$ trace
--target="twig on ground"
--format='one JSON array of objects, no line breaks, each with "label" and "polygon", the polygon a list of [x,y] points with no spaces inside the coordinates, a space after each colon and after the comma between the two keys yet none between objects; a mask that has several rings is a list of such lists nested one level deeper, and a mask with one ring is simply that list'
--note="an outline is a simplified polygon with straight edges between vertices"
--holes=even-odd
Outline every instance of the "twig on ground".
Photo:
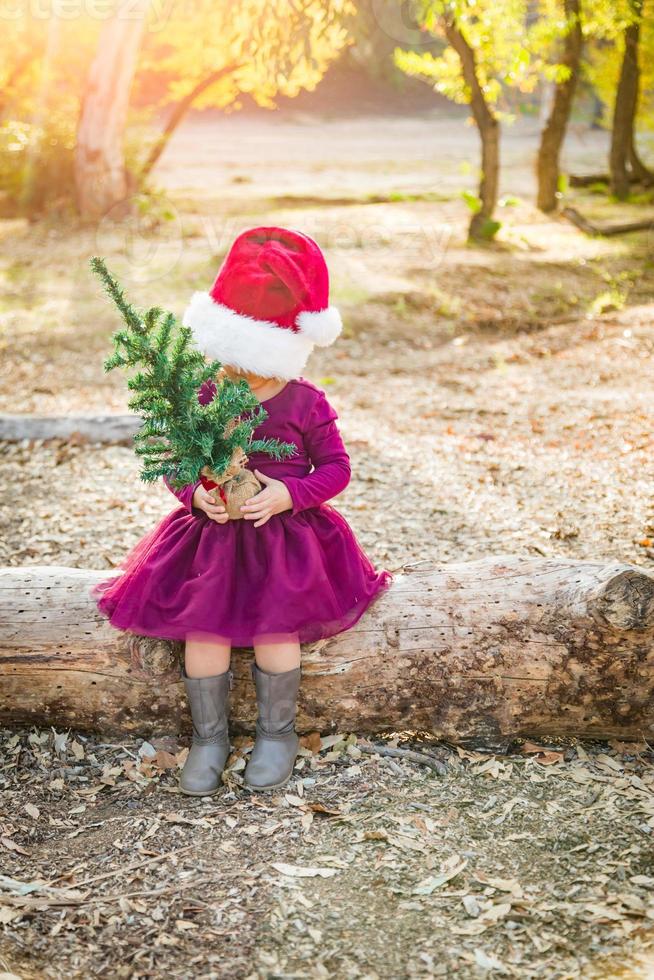
[{"label": "twig on ground", "polygon": [[[181,891],[191,887],[198,887],[205,883],[195,880],[189,881],[176,881],[172,884],[162,888],[119,893],[92,895],[88,892],[84,895],[69,895],[35,898],[27,896],[3,896],[3,904],[25,910],[26,912],[44,910],[51,908],[92,905],[117,903],[124,899],[141,898],[145,897],[154,898],[170,894],[177,894]],[[241,875],[240,871],[223,873],[223,877],[237,878]]]},{"label": "twig on ground", "polygon": [[413,750],[358,742],[357,747],[362,752],[368,754],[375,754],[383,757],[396,758],[402,759],[420,765],[424,765],[440,775],[444,775],[448,772],[446,765],[435,759],[422,753]]},{"label": "twig on ground", "polygon": [[[142,861],[133,863],[124,867],[120,866],[112,871],[101,874],[93,877],[74,885],[75,890],[99,881],[118,876],[167,859],[189,851],[196,845],[193,843],[173,851],[169,851]],[[58,881],[68,876],[65,874],[53,881]],[[51,881],[48,885],[52,885]]]}]

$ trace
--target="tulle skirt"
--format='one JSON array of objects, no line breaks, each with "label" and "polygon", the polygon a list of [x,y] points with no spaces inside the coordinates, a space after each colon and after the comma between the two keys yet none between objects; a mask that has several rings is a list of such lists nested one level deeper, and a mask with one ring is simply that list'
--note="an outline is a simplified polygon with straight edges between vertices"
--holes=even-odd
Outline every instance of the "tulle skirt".
[{"label": "tulle skirt", "polygon": [[207,633],[229,638],[234,646],[252,646],[256,636],[258,642],[296,634],[303,644],[335,635],[353,626],[377,596],[390,585],[393,576],[387,570],[376,571],[344,517],[327,503],[293,515],[284,511],[256,529],[252,520],[232,520],[221,526],[202,514],[189,514],[185,507],[176,508],[134,546],[121,564],[122,573],[95,585],[90,591],[101,613],[117,628],[143,635],[181,640],[194,633]]}]

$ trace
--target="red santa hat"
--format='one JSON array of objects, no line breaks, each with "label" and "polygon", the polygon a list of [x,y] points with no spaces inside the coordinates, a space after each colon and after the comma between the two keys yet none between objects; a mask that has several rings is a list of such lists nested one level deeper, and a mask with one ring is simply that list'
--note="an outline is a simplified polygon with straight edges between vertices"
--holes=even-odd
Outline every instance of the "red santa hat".
[{"label": "red santa hat", "polygon": [[266,377],[278,377],[289,380],[300,375],[314,346],[329,346],[343,330],[338,309],[329,305],[329,280],[326,262],[318,244],[308,236],[297,231],[276,227],[257,227],[245,231],[236,238],[220,269],[210,292],[195,292],[184,314],[183,323],[192,330],[196,347],[208,356],[224,364]]}]

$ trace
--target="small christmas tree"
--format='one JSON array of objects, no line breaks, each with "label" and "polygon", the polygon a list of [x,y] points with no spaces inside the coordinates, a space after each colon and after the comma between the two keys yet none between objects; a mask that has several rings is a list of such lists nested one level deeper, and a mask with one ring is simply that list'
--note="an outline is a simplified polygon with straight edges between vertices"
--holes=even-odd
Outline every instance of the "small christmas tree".
[{"label": "small christmas tree", "polygon": [[[134,437],[135,451],[142,460],[141,480],[150,483],[164,476],[175,489],[198,480],[202,474],[218,486],[222,500],[229,499],[230,483],[247,483],[239,497],[251,496],[261,487],[254,474],[244,470],[248,451],[265,453],[278,460],[294,454],[297,446],[274,439],[253,439],[254,430],[268,415],[244,380],[235,382],[226,377],[214,380],[221,367],[219,360],[206,363],[203,353],[192,347],[192,331],[177,322],[173,314],[156,307],[141,313],[127,301],[115,277],[109,272],[103,258],[91,258],[91,266],[124,319],[126,326],[113,334],[114,353],[103,362],[105,372],[118,367],[138,369],[126,384],[135,394],[127,404],[144,419],[140,430]],[[198,400],[198,388],[213,378],[216,388],[214,398],[204,406]],[[234,501],[234,517],[241,516]]]}]

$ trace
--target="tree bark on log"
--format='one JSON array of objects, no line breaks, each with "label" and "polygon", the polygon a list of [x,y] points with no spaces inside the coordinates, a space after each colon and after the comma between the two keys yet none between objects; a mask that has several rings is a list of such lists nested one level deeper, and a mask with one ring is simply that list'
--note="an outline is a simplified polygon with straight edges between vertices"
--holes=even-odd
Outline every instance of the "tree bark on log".
[{"label": "tree bark on log", "polygon": [[[300,731],[426,731],[448,739],[532,736],[652,737],[654,730],[654,578],[636,567],[615,563],[501,556],[468,563],[437,566],[433,571],[409,571],[399,577],[350,631],[303,648],[303,674],[298,719]],[[176,733],[190,730],[177,660],[182,645],[116,631],[98,614],[88,588],[111,573],[50,566],[0,569],[0,723],[66,726],[106,733]],[[233,730],[252,731],[255,719],[253,690],[248,671],[249,651],[234,651]]]},{"label": "tree bark on log", "polygon": [[554,211],[557,206],[557,193],[559,189],[559,159],[568,124],[577,83],[583,42],[581,23],[580,0],[562,0],[567,24],[561,64],[567,68],[569,73],[566,79],[556,84],[551,111],[542,132],[537,161],[537,178],[538,182],[537,207],[545,213]]}]

